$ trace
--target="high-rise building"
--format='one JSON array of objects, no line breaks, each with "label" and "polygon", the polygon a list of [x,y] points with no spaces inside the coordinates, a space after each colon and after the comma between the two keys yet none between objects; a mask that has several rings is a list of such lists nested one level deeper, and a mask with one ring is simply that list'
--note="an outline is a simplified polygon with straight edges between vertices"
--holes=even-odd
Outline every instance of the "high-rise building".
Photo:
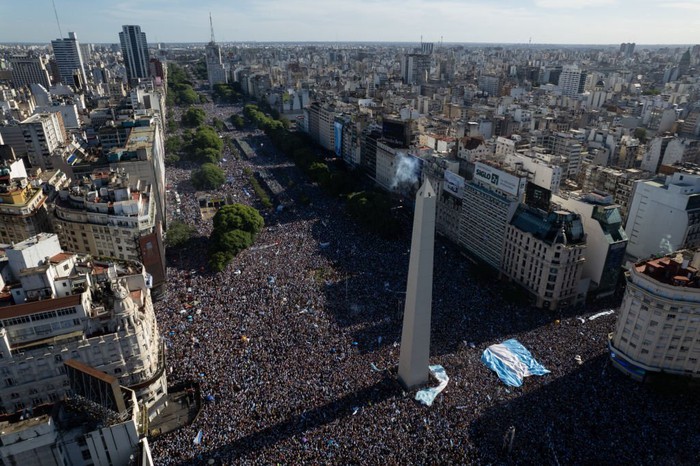
[{"label": "high-rise building", "polygon": [[563,96],[574,96],[582,92],[582,83],[585,83],[585,74],[575,65],[567,65],[562,68],[561,76],[560,74],[558,84],[561,90]]},{"label": "high-rise building", "polygon": [[27,86],[34,83],[39,84],[48,89],[51,83],[47,67],[48,63],[43,56],[13,56],[9,58],[12,67],[11,78],[15,88]]},{"label": "high-rise building", "polygon": [[509,170],[504,170],[482,162],[476,162],[474,168],[474,175],[472,180],[468,181],[464,185],[459,235],[459,244],[470,254],[494,268],[500,271],[506,227],[516,210],[520,201],[523,197],[527,178]]},{"label": "high-rise building", "polygon": [[430,70],[431,58],[429,54],[415,53],[411,53],[404,56],[401,63],[402,67],[401,70],[404,83],[409,84],[423,84],[427,81]]},{"label": "high-rise building", "polygon": [[700,246],[700,175],[681,172],[677,172],[664,179],[642,180],[636,182],[625,230],[629,238],[627,254],[636,259],[642,259],[661,254],[667,254],[680,249],[694,248]]},{"label": "high-rise building", "polygon": [[68,32],[68,38],[56,39],[51,42],[55,59],[59,72],[59,79],[61,83],[77,87],[83,87],[87,82],[81,48],[76,36],[75,32]]},{"label": "high-rise building", "polygon": [[700,252],[685,250],[674,252],[667,256],[643,261],[630,268],[627,275],[627,284],[615,330],[610,343],[610,356],[614,366],[635,380],[646,382],[667,375],[700,378],[700,320],[700,277],[698,273],[700,266]]},{"label": "high-rise building", "polygon": [[127,77],[130,82],[137,79],[149,77],[149,55],[146,34],[142,32],[140,26],[136,25],[124,25],[122,30],[119,34],[122,54],[127,72]]}]

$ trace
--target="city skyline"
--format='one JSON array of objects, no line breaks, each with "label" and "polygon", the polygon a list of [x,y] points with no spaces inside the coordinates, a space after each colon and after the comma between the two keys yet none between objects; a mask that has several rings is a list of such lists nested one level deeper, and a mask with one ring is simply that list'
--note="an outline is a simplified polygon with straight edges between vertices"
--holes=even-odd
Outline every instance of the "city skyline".
[{"label": "city skyline", "polygon": [[[686,45],[695,43],[700,20],[700,1],[693,0],[666,2],[660,5],[649,0],[570,0],[563,2],[552,0],[505,0],[497,6],[484,0],[392,0],[326,1],[322,9],[309,0],[286,2],[279,0],[245,0],[233,5],[211,0],[196,2],[156,0],[146,3],[129,0],[114,2],[98,1],[85,3],[74,0],[55,0],[62,33],[75,30],[82,43],[118,43],[118,34],[123,24],[139,24],[152,42],[208,42],[210,35],[208,16],[211,11],[217,42],[418,42],[422,39],[427,42],[466,43],[598,44],[602,45],[622,43]],[[51,2],[46,0],[43,10],[34,4],[5,1],[0,2],[0,15],[10,19],[0,33],[0,43],[47,43],[61,36]]]}]

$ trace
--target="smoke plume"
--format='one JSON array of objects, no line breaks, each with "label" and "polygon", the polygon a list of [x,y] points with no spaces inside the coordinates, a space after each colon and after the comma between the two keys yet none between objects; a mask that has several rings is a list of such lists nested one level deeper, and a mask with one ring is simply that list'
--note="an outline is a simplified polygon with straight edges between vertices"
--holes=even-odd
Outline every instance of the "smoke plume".
[{"label": "smoke plume", "polygon": [[418,170],[418,160],[415,158],[402,153],[398,153],[396,158],[395,171],[393,180],[391,186],[392,189],[403,188],[409,187],[418,182],[417,176]]}]

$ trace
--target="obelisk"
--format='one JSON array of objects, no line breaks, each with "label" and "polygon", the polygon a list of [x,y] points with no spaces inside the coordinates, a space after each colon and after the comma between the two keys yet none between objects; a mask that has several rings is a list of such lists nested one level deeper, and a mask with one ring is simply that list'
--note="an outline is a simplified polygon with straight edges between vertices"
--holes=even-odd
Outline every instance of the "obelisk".
[{"label": "obelisk", "polygon": [[430,183],[427,179],[417,193],[415,208],[403,323],[398,376],[401,383],[408,389],[426,383],[429,378],[429,357],[430,347],[433,267],[436,201],[436,195]]}]

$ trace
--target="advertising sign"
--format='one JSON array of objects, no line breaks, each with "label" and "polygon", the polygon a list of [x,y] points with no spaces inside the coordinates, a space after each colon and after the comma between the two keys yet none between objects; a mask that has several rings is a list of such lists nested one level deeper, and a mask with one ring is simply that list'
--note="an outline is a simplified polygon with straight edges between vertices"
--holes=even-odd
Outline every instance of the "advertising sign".
[{"label": "advertising sign", "polygon": [[520,189],[520,179],[503,171],[480,162],[475,162],[474,180],[489,184],[497,189],[513,196],[518,196]]},{"label": "advertising sign", "polygon": [[462,198],[464,185],[465,184],[464,179],[460,176],[452,172],[446,170],[444,174],[445,183],[444,187],[446,192],[457,197],[461,199]]}]

